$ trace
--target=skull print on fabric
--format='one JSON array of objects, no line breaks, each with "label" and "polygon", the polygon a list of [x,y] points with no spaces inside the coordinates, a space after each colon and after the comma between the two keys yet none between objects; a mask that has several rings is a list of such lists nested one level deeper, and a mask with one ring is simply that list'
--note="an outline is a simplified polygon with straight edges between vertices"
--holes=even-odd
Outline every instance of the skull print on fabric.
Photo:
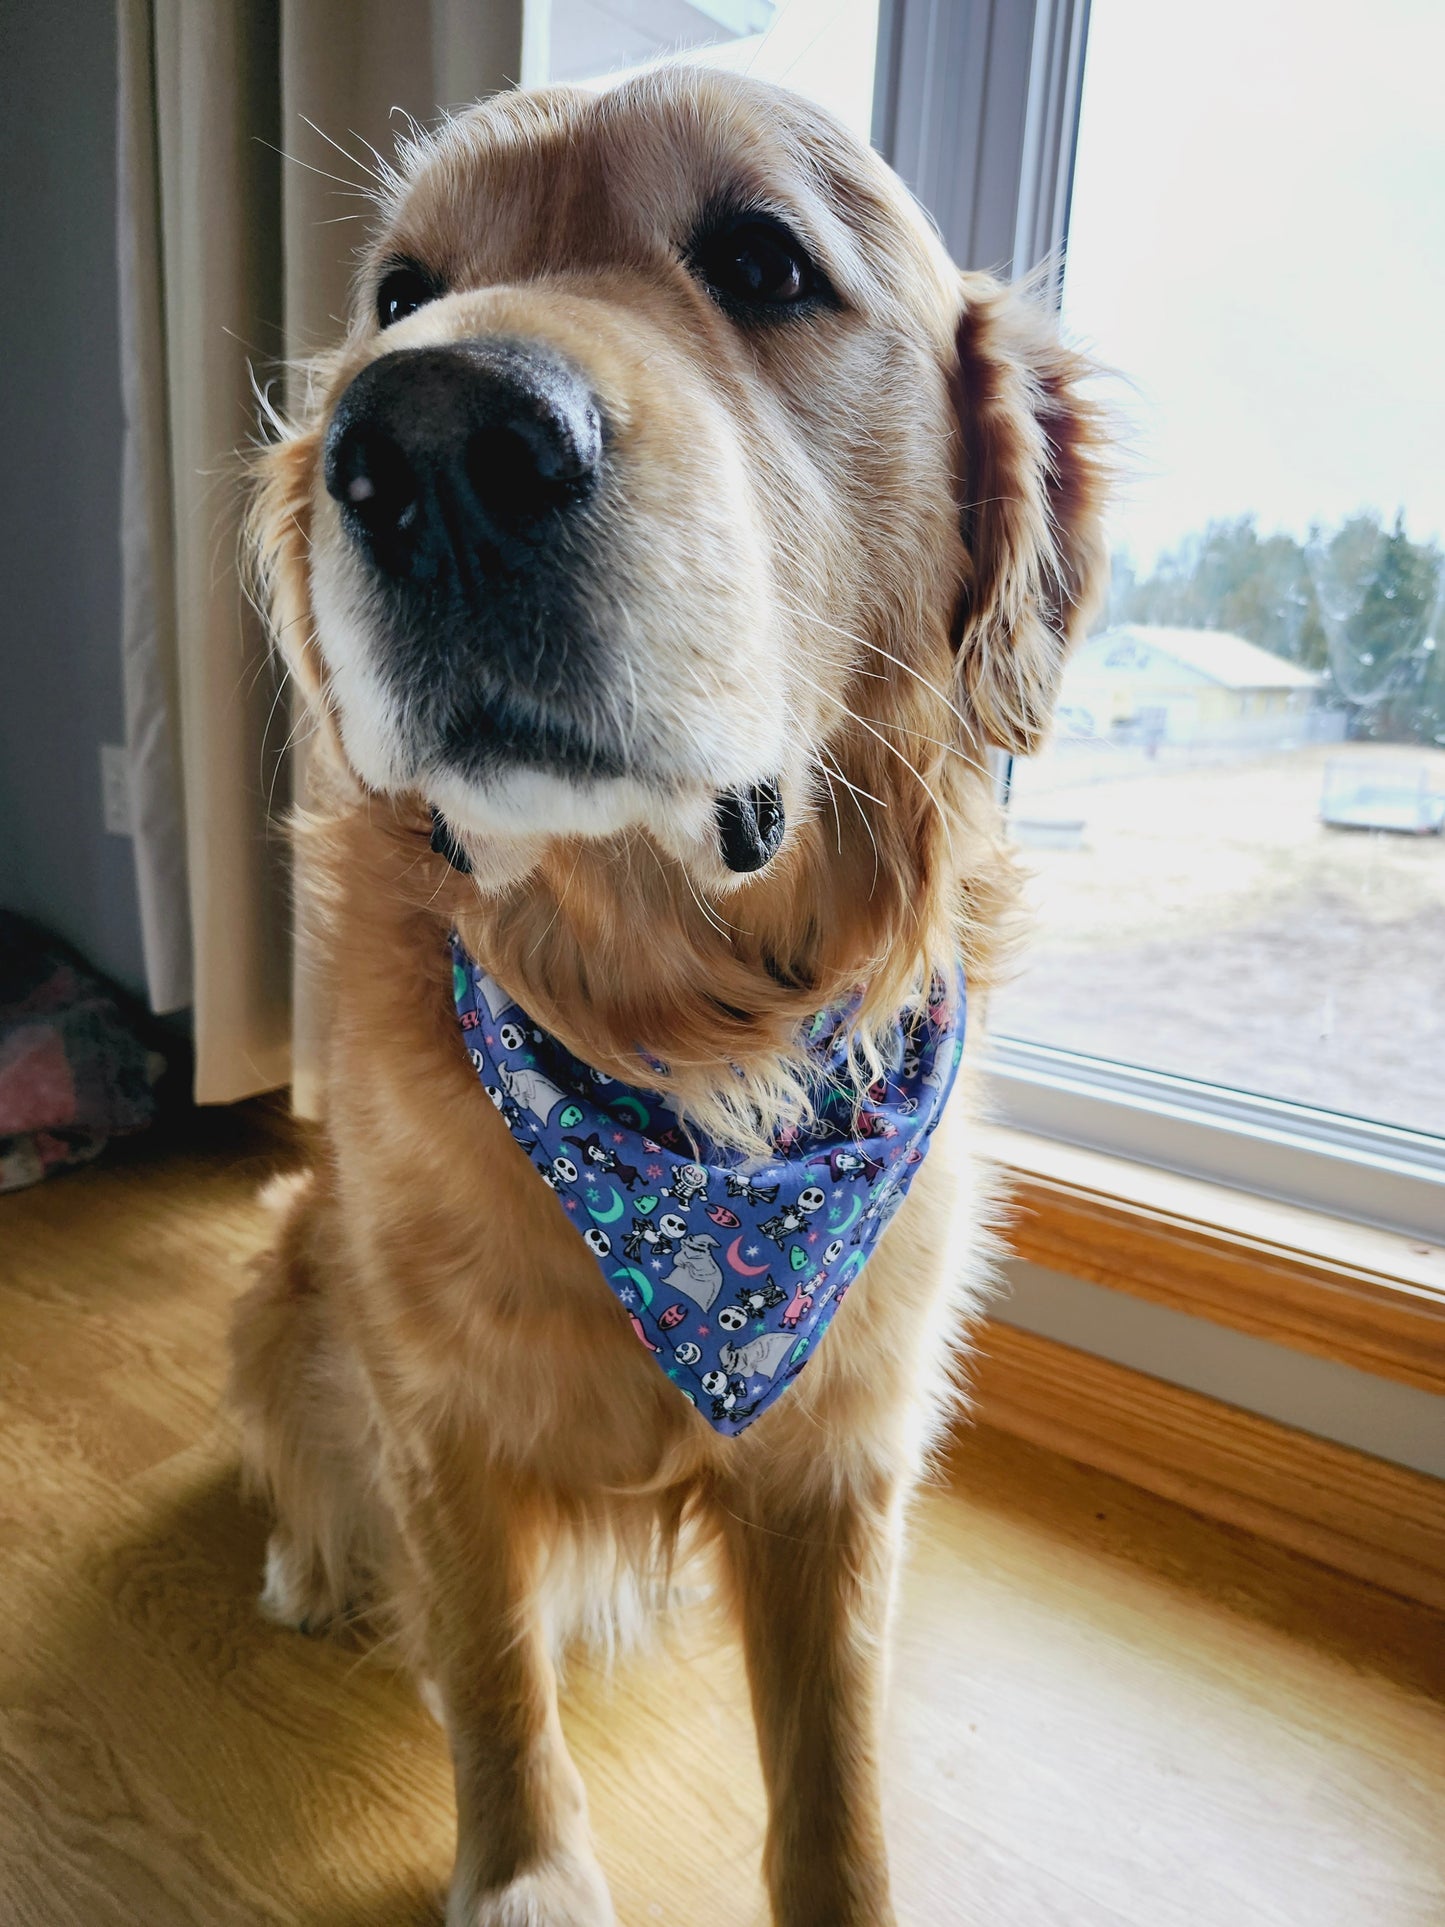
[{"label": "skull print on fabric", "polygon": [[770,1157],[745,1161],[686,1130],[661,1095],[596,1073],[534,1022],[451,936],[454,999],[464,1045],[487,1096],[579,1232],[644,1348],[707,1422],[722,1434],[738,1434],[780,1396],[808,1362],[920,1168],[962,1057],[966,998],[961,969],[953,985],[934,980],[926,1010],[897,1026],[891,1067],[859,1099],[846,1079],[845,1008],[825,1010],[809,1021],[806,1043],[819,1072],[813,1123],[778,1135]]}]

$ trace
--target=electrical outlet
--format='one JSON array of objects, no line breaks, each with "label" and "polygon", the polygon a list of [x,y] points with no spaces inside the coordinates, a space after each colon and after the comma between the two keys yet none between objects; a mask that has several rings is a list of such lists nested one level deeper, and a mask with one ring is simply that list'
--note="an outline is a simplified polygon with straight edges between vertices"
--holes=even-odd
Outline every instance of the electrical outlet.
[{"label": "electrical outlet", "polygon": [[115,744],[102,744],[100,748],[101,790],[104,827],[107,833],[129,837],[133,833],[129,757],[127,746]]}]

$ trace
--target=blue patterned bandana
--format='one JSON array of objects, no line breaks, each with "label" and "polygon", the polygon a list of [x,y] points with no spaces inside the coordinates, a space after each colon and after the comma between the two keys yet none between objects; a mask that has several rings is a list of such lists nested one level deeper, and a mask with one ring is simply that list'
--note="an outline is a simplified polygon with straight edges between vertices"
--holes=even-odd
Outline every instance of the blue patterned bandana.
[{"label": "blue patterned bandana", "polygon": [[662,1097],[595,1072],[532,1022],[452,935],[454,998],[464,1043],[486,1093],[569,1217],[659,1368],[721,1434],[736,1435],[777,1399],[806,1364],[919,1170],[953,1083],[963,1048],[965,997],[961,970],[953,990],[935,980],[926,1013],[897,1028],[890,1069],[858,1101],[847,1074],[844,1006],[813,1017],[806,1040],[820,1076],[815,1119],[804,1129],[779,1132],[769,1158],[744,1160],[686,1132]]}]

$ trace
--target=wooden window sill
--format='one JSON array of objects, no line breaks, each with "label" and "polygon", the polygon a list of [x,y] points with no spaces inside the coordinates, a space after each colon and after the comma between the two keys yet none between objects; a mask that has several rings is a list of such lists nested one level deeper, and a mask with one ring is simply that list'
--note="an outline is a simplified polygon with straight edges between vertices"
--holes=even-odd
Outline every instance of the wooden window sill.
[{"label": "wooden window sill", "polygon": [[1014,1253],[1024,1260],[1435,1393],[1445,1392],[1445,1245],[1374,1228],[1004,1127],[989,1127],[986,1147],[1013,1177],[1013,1207],[1007,1235]]}]

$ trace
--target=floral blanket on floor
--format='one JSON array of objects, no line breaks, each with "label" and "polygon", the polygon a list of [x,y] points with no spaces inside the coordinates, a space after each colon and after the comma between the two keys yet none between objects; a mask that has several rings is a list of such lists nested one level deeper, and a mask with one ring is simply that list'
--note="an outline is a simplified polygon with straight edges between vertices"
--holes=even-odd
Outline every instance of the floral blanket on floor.
[{"label": "floral blanket on floor", "polygon": [[164,1063],[138,1037],[111,992],[56,939],[16,915],[0,910],[0,1192],[19,1189],[61,1168],[96,1157],[110,1137],[144,1129],[155,1116],[154,1084]]}]

